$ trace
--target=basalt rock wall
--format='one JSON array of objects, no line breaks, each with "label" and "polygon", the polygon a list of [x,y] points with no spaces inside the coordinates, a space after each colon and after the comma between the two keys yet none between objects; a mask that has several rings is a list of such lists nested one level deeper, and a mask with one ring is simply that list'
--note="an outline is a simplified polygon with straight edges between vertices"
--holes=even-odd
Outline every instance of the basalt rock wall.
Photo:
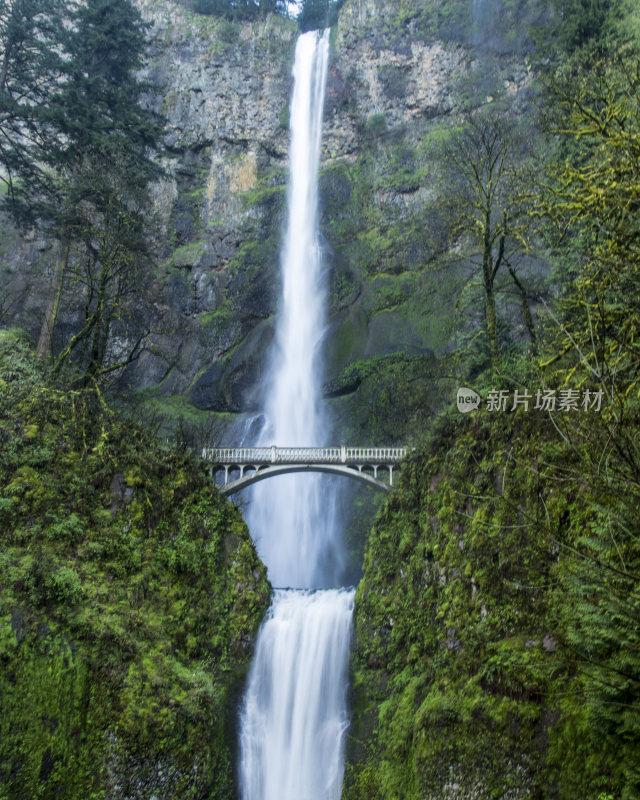
[{"label": "basalt rock wall", "polygon": [[[435,152],[465,105],[502,102],[518,113],[526,112],[531,76],[525,58],[513,47],[493,48],[491,62],[479,55],[470,4],[415,1],[398,5],[390,0],[348,0],[332,33],[321,173],[322,228],[329,280],[325,386],[339,429],[360,439],[403,438],[407,423],[431,401],[426,386],[402,399],[406,414],[390,416],[386,411],[393,369],[422,376],[455,338],[454,305],[464,277],[455,270],[444,275],[438,268],[455,243],[441,202],[446,190]],[[134,392],[169,417],[179,410],[243,413],[257,409],[278,298],[278,255],[286,198],[289,99],[292,86],[291,67],[297,32],[296,22],[272,15],[258,22],[242,23],[192,13],[170,0],[136,0],[142,15],[150,23],[148,59],[143,77],[152,87],[146,101],[165,116],[164,148],[159,155],[168,177],[153,187],[157,267],[151,279],[153,303],[139,309],[153,334],[153,346],[121,376],[121,389]],[[3,316],[37,336],[50,282],[55,245],[35,237],[24,241],[12,233],[4,238],[3,267],[11,292]],[[68,288],[58,320],[59,341],[79,324],[72,286]]]}]

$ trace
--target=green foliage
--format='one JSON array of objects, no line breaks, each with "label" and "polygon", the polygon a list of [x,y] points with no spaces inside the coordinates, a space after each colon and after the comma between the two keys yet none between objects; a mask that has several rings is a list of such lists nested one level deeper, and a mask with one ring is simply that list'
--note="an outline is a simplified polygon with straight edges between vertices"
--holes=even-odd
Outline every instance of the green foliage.
[{"label": "green foliage", "polygon": [[[560,787],[560,797],[594,796],[619,782],[614,744],[604,746],[592,727],[582,698],[583,684],[567,661],[563,635],[569,632],[558,609],[572,609],[572,601],[563,590],[575,563],[570,553],[557,547],[558,520],[567,518],[575,531],[584,526],[584,498],[554,484],[556,459],[555,429],[541,416],[518,413],[495,417],[479,412],[468,418],[441,418],[431,443],[404,467],[400,488],[381,509],[366,550],[363,580],[356,596],[355,688],[361,708],[377,714],[377,723],[368,743],[368,753],[352,774],[347,796],[364,799],[367,795],[357,788],[376,771],[380,798],[430,796],[453,783],[486,798],[520,787],[530,796],[548,796],[553,784]],[[566,748],[574,748],[571,772],[555,759]]]},{"label": "green foliage", "polygon": [[49,106],[60,82],[66,76],[67,68],[64,57],[65,25],[70,19],[64,3],[57,0],[1,0],[0,5],[0,48],[3,66],[0,81],[0,163],[3,167],[0,180],[8,191],[2,198],[2,205],[11,207],[18,218],[34,217],[14,193],[20,187],[20,181],[29,183],[36,193],[51,192],[51,181],[42,162],[52,142],[49,115]]},{"label": "green foliage", "polygon": [[552,5],[555,9],[559,17],[556,33],[559,45],[569,54],[590,43],[603,41],[606,33],[611,31],[611,24],[621,11],[621,3],[617,0],[561,0],[553,0]]},{"label": "green foliage", "polygon": [[[90,0],[70,10],[51,0],[35,13],[29,0],[3,4],[0,11],[6,18],[3,30],[8,81],[1,94],[3,101],[14,104],[4,112],[9,125],[33,127],[33,135],[23,142],[20,157],[12,149],[0,151],[11,183],[7,201],[14,215],[59,222],[80,202],[97,202],[103,183],[93,187],[92,182],[98,175],[96,165],[125,163],[131,188],[159,174],[159,168],[149,159],[148,150],[156,144],[159,131],[152,114],[138,105],[144,86],[133,74],[141,66],[145,40],[145,27],[139,14],[128,0]],[[83,171],[92,173],[64,203],[71,175],[78,177]]]},{"label": "green foliage", "polygon": [[[640,327],[637,309],[637,274],[640,263],[640,229],[634,212],[638,189],[637,163],[640,152],[640,114],[637,107],[640,94],[640,55],[634,50],[614,59],[599,61],[591,74],[575,77],[573,69],[559,70],[550,87],[556,104],[554,126],[568,146],[564,148],[563,161],[553,165],[550,192],[542,197],[541,208],[557,232],[570,225],[571,236],[569,248],[559,248],[560,257],[571,266],[565,301],[560,306],[571,340],[561,331],[557,333],[556,354],[547,364],[553,364],[576,345],[580,348],[582,364],[600,380],[610,375],[622,393],[637,393],[640,357],[636,343]],[[575,252],[580,254],[581,265],[575,270]]]},{"label": "green foliage", "polygon": [[[638,507],[640,482],[637,326],[638,293],[637,162],[639,71],[635,54],[584,66],[577,57],[555,75],[552,113],[560,156],[549,174],[548,189],[536,211],[561,234],[558,259],[569,278],[542,335],[540,366],[512,353],[499,378],[504,385],[565,387],[603,391],[602,409],[545,415],[521,411],[492,416],[482,409],[467,417],[440,415],[425,446],[406,464],[400,487],[380,511],[365,553],[364,577],[356,597],[356,650],[353,662],[355,715],[344,796],[395,798],[431,797],[452,792],[475,797],[635,798],[639,796],[640,684]],[[493,385],[484,376],[474,386],[481,394]]]},{"label": "green foliage", "polygon": [[[150,157],[161,136],[157,117],[140,102],[147,88],[138,78],[146,45],[146,24],[129,0],[91,0],[69,7],[50,0],[39,6],[25,0],[0,5],[0,34],[3,44],[3,86],[0,91],[0,125],[3,143],[15,140],[13,145],[0,144],[0,161],[9,190],[3,203],[18,223],[34,225],[44,237],[58,239],[59,248],[52,289],[38,345],[38,356],[48,357],[58,309],[65,281],[84,285],[84,307],[76,309],[82,322],[64,341],[55,366],[57,372],[72,354],[92,380],[129,362],[139,354],[144,337],[131,304],[131,295],[139,295],[143,284],[141,276],[150,259],[147,215],[149,182],[163,174],[159,165]],[[117,326],[128,353],[114,352],[111,339]]]},{"label": "green foliage", "polygon": [[[146,28],[139,13],[128,0],[88,0],[74,11],[67,46],[69,59],[68,76],[50,109],[50,117],[63,134],[55,147],[49,150],[46,160],[61,180],[52,212],[66,256],[58,274],[60,283],[53,291],[61,291],[64,268],[87,288],[87,300],[82,316],[85,324],[68,339],[54,366],[56,373],[72,354],[92,379],[113,372],[118,364],[125,365],[138,355],[144,338],[136,312],[150,258],[147,219],[149,182],[163,173],[149,155],[160,139],[160,128],[154,114],[142,106],[141,100],[145,87],[135,74],[142,64]],[[112,356],[111,338],[117,324],[123,336],[135,343],[126,352]],[[43,324],[51,331],[55,323],[55,314]]]},{"label": "green foliage", "polygon": [[367,118],[365,125],[365,132],[368,137],[372,138],[376,138],[381,135],[386,131],[386,119],[384,114],[378,113]]},{"label": "green foliage", "polygon": [[184,3],[192,8],[197,14],[222,16],[236,20],[254,19],[271,12],[286,13],[287,9],[286,1],[280,0],[192,0]]},{"label": "green foliage", "polygon": [[0,572],[0,786],[6,799],[102,797],[116,781],[133,793],[138,780],[156,782],[159,768],[167,776],[163,791],[167,797],[197,798],[228,797],[234,783],[232,748],[235,700],[244,678],[251,641],[270,595],[266,577],[239,513],[213,489],[204,466],[183,453],[162,449],[134,424],[119,420],[93,391],[64,392],[47,385],[19,333],[0,331],[0,529],[3,535]]},{"label": "green foliage", "polygon": [[301,31],[305,31],[318,29],[322,29],[328,26],[334,26],[338,19],[338,13],[340,9],[344,4],[345,0],[301,0],[300,7],[297,18]]}]

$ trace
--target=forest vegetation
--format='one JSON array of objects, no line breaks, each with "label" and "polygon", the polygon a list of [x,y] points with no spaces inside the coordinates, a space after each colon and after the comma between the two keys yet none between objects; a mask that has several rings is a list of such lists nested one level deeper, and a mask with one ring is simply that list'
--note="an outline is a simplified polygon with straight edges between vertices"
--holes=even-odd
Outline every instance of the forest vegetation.
[{"label": "forest vegetation", "polygon": [[[486,308],[486,366],[469,382],[486,401],[492,390],[507,389],[510,400],[503,413],[474,412],[465,417],[454,411],[439,415],[403,476],[401,487],[380,512],[366,547],[364,574],[357,593],[354,704],[359,725],[352,731],[352,756],[346,798],[434,797],[444,790],[453,796],[635,798],[640,796],[639,552],[638,547],[639,470],[638,231],[639,62],[636,44],[615,37],[617,15],[604,5],[577,3],[564,8],[556,55],[544,65],[540,99],[545,133],[553,144],[553,156],[531,181],[514,190],[506,153],[513,140],[482,121],[472,121],[449,151],[460,177],[473,190],[460,221],[477,241]],[[535,226],[538,246],[548,246],[558,292],[524,351],[516,352],[497,334],[491,283],[499,269],[509,270],[509,237],[515,250],[533,246],[529,233]],[[536,391],[573,392],[576,398],[602,393],[603,403],[597,414],[589,404],[555,413],[533,412]],[[530,406],[512,400],[531,392]]]}]

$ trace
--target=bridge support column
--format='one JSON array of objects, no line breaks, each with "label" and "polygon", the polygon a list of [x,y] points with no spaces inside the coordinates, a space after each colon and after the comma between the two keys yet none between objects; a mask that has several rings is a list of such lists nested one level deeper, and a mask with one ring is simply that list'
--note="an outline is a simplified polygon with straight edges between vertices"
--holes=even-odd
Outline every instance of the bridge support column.
[{"label": "bridge support column", "polygon": [[341,461],[342,463],[346,463],[346,446],[342,445],[340,449],[341,451]]},{"label": "bridge support column", "polygon": [[276,463],[277,459],[276,447],[275,446],[271,446],[271,463]]},{"label": "bridge support column", "polygon": [[229,481],[229,469],[228,465],[224,465],[225,476],[224,477],[224,485],[227,485]]},{"label": "bridge support column", "polygon": [[389,465],[388,470],[389,468],[389,476],[390,486],[393,486],[393,466]]}]

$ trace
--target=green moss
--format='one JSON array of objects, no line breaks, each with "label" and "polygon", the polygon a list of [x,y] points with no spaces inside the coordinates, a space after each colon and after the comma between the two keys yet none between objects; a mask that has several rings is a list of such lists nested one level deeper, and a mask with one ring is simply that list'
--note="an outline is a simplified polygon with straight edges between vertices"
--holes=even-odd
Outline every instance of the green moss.
[{"label": "green moss", "polygon": [[[143,783],[170,798],[228,798],[234,791],[233,753],[235,705],[250,657],[250,643],[270,596],[266,578],[239,512],[220,497],[208,478],[207,465],[169,448],[160,448],[141,428],[117,418],[94,392],[67,392],[47,384],[19,334],[0,330],[0,373],[5,389],[0,396],[0,517],[3,543],[0,567],[0,779],[4,799],[100,797],[116,789],[135,795]],[[180,397],[172,401],[186,411]]]},{"label": "green moss", "polygon": [[[568,665],[562,609],[571,554],[554,547],[550,533],[569,520],[572,530],[583,530],[591,513],[576,483],[558,487],[551,464],[559,459],[555,430],[544,415],[519,413],[494,415],[481,411],[467,417],[442,415],[429,442],[404,466],[400,486],[382,507],[366,548],[363,578],[356,595],[353,679],[355,712],[345,796],[351,799],[435,797],[456,783],[458,792],[480,798],[511,796],[572,798],[579,796],[593,798],[619,784],[620,776],[615,755],[597,735],[584,704],[582,679]],[[517,378],[532,381],[532,374]]]},{"label": "green moss", "polygon": [[334,331],[331,338],[330,349],[327,355],[327,370],[330,375],[334,375],[337,371],[362,354],[367,338],[367,318],[363,311],[356,310],[341,323]]},{"label": "green moss", "polygon": [[[286,177],[284,172],[276,172],[261,177],[256,188],[242,193],[241,197],[244,209],[248,209],[253,207],[257,207],[265,211],[280,205],[285,202],[286,186]],[[286,116],[286,112],[281,112],[281,116],[284,120]]]},{"label": "green moss", "polygon": [[202,422],[208,418],[208,413],[198,409],[190,403],[188,397],[181,395],[173,395],[163,396],[156,388],[142,390],[136,393],[136,400],[145,408],[159,412],[167,416],[176,418],[184,417],[195,422]]},{"label": "green moss", "polygon": [[171,255],[165,265],[171,267],[189,265],[193,265],[205,251],[206,245],[204,241],[200,240],[194,240],[178,247]]},{"label": "green moss", "polygon": [[418,286],[418,277],[414,274],[397,276],[393,275],[377,276],[372,280],[371,285],[373,295],[372,310],[377,311],[393,308],[399,305],[410,298],[416,293]]},{"label": "green moss", "polygon": [[367,118],[365,125],[365,130],[368,136],[372,138],[375,138],[381,135],[385,132],[387,128],[385,114],[374,114]]},{"label": "green moss", "polygon": [[288,129],[290,120],[290,107],[288,101],[280,111],[278,115],[278,121],[281,128]]}]

